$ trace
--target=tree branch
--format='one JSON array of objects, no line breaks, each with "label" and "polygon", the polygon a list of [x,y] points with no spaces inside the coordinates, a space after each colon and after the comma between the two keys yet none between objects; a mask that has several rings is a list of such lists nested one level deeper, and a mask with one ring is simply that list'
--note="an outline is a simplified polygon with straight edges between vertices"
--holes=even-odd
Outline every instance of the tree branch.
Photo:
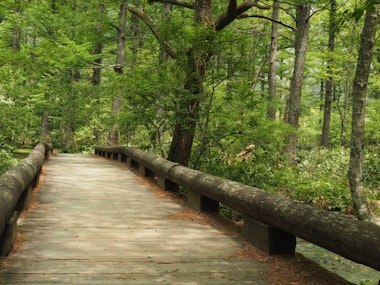
[{"label": "tree branch", "polygon": [[259,18],[266,19],[279,24],[294,31],[298,31],[297,30],[296,28],[286,24],[278,20],[274,19],[273,18],[262,15],[252,14],[244,13],[240,15],[239,14],[238,19],[251,18]]},{"label": "tree branch", "polygon": [[242,4],[238,5],[236,0],[230,0],[228,8],[229,9],[225,12],[214,22],[215,30],[219,31],[226,27],[227,26],[236,19],[242,14],[248,10],[254,7],[261,9],[270,9],[270,6],[258,3],[258,0],[245,0]]},{"label": "tree branch", "polygon": [[149,2],[153,2],[166,3],[182,7],[192,9],[194,9],[195,5],[194,3],[189,3],[179,0],[149,0]]},{"label": "tree branch", "polygon": [[132,13],[139,17],[148,27],[150,29],[154,36],[157,40],[162,48],[167,52],[170,57],[174,59],[177,58],[177,54],[167,41],[163,39],[156,27],[155,23],[154,22],[145,11],[140,8],[130,4],[128,4],[127,9]]}]

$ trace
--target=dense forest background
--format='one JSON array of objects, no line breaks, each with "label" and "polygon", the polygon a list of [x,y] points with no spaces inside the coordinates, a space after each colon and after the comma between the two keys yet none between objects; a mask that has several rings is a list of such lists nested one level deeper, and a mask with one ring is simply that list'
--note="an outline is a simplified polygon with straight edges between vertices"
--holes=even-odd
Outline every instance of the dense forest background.
[{"label": "dense forest background", "polygon": [[[290,1],[240,1],[182,0],[160,1],[133,0],[125,1],[93,0],[5,0],[0,2],[0,167],[2,172],[16,162],[11,155],[19,148],[30,148],[40,141],[51,142],[61,151],[92,153],[94,145],[130,145],[168,158],[197,169],[310,203],[326,209],[353,214],[355,197],[350,178],[354,172],[352,157],[356,146],[351,137],[361,126],[353,123],[356,97],[365,107],[365,131],[363,135],[364,165],[361,171],[365,200],[369,199],[372,212],[377,212],[375,200],[380,200],[380,79],[380,53],[377,36],[372,51],[361,42],[367,26],[376,29],[376,23],[370,21],[378,13],[374,1],[350,0]],[[370,55],[369,80],[359,79],[360,54]],[[365,98],[358,98],[356,87],[365,86]]]}]

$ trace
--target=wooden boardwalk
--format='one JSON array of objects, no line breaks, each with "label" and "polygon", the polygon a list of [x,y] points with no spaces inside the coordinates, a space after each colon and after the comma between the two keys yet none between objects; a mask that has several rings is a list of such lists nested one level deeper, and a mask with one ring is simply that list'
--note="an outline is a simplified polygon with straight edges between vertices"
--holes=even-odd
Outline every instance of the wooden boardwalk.
[{"label": "wooden boardwalk", "polygon": [[58,154],[48,161],[46,167],[46,174],[43,178],[43,187],[36,195],[37,204],[30,214],[21,219],[19,223],[23,241],[22,247],[14,254],[8,257],[0,272],[0,284],[257,284],[268,284],[268,265],[249,259],[240,259],[231,257],[242,250],[241,242],[220,232],[213,227],[189,221],[169,219],[167,216],[182,212],[183,208],[168,198],[157,198],[146,184],[139,182],[133,173],[114,162],[82,155]]}]

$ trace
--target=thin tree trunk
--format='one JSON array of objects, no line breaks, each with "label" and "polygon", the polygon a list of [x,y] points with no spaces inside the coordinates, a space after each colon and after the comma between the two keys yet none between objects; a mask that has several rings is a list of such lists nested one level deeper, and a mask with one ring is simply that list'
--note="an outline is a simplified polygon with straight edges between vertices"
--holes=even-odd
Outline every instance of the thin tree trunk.
[{"label": "thin tree trunk", "polygon": [[340,139],[340,145],[342,146],[346,146],[346,140],[344,135],[346,131],[347,117],[347,115],[349,111],[349,103],[351,92],[351,69],[349,66],[347,69],[346,78],[344,98],[344,107],[342,111],[340,107],[340,111],[341,122]]},{"label": "thin tree trunk", "polygon": [[293,77],[291,81],[290,94],[287,109],[288,107],[287,123],[295,129],[289,134],[287,145],[285,150],[290,159],[293,160],[296,152],[296,147],[298,139],[296,132],[299,126],[299,121],[301,101],[302,89],[303,82],[307,48],[308,40],[308,35],[310,23],[309,21],[311,6],[310,4],[300,4],[296,10],[296,29],[297,27],[295,46],[295,61],[293,73]]},{"label": "thin tree trunk", "polygon": [[126,33],[127,10],[127,1],[123,1],[120,7],[119,16],[119,23],[117,41],[117,48],[116,63],[114,69],[116,73],[121,74],[122,74],[124,69],[125,55]]},{"label": "thin tree trunk", "polygon": [[361,41],[358,58],[353,87],[353,102],[352,123],[352,127],[350,149],[350,161],[349,165],[348,176],[355,213],[358,219],[372,222],[374,221],[369,208],[363,184],[364,141],[365,123],[365,114],[366,94],[368,81],[375,42],[376,31],[378,20],[378,7],[376,6],[375,11],[367,10],[364,25],[361,36]]},{"label": "thin tree trunk", "polygon": [[334,52],[335,46],[335,42],[336,26],[335,22],[336,14],[336,0],[331,0],[330,20],[329,27],[329,38],[328,45],[329,57],[328,64],[327,68],[328,78],[326,82],[326,87],[324,109],[324,113],[322,130],[322,134],[321,145],[327,148],[329,147],[330,119],[331,121],[331,110],[334,86],[333,85],[333,71],[331,65],[332,61],[332,56]]},{"label": "thin tree trunk", "polygon": [[140,40],[139,21],[139,17],[132,13],[131,17],[130,22],[131,42],[131,48],[132,54],[131,63],[131,67],[135,67],[137,65],[138,49],[139,51]]},{"label": "thin tree trunk", "polygon": [[[120,7],[119,18],[119,22],[117,44],[117,51],[116,62],[114,70],[117,74],[123,74],[124,70],[125,54],[126,34],[127,6],[127,1],[123,1]],[[121,108],[122,100],[121,91],[118,89],[113,102],[112,109],[112,115],[114,122],[113,126],[109,134],[109,145],[118,145],[119,140],[119,125],[118,121]]]},{"label": "thin tree trunk", "polygon": [[12,52],[15,53],[19,52],[21,49],[21,33],[20,20],[22,12],[21,6],[20,5],[20,1],[16,0],[15,2],[16,8],[15,7],[16,20],[16,24],[14,28],[13,28],[12,47]]},{"label": "thin tree trunk", "polygon": [[[96,27],[97,33],[97,39],[95,45],[95,47],[93,53],[99,55],[101,55],[103,47],[103,44],[101,38],[101,32],[103,28],[102,25],[101,19],[101,14],[104,13],[104,5],[101,0],[98,4],[99,17],[98,22]],[[102,62],[102,58],[100,57],[94,60],[95,66],[93,70],[92,82],[93,86],[99,86],[101,83],[101,68],[100,66]]]},{"label": "thin tree trunk", "polygon": [[[268,83],[268,100],[267,115],[270,120],[275,120],[276,116],[275,99],[276,101],[276,85],[277,61],[277,56],[278,34],[278,24],[276,21],[272,21],[271,47],[270,52],[269,70]],[[279,7],[280,5],[278,0],[274,0],[273,3],[272,19],[277,20],[279,16]]]},{"label": "thin tree trunk", "polygon": [[50,127],[48,113],[47,111],[44,111],[42,115],[41,124],[41,142],[45,143],[49,142],[48,134],[49,132],[49,125]]},{"label": "thin tree trunk", "polygon": [[[163,21],[167,20],[168,16],[168,14],[172,9],[172,4],[168,3],[163,3],[162,6],[162,19]],[[160,48],[160,52],[159,57],[160,61],[164,61],[168,58],[168,54],[161,46]]]}]

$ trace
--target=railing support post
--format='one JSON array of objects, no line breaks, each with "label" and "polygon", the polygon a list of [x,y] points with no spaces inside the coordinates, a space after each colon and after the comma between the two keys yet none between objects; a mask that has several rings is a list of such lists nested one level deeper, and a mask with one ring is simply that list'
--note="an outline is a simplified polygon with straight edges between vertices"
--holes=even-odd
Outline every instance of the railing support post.
[{"label": "railing support post", "polygon": [[131,158],[129,156],[127,159],[127,166],[131,168],[137,168],[139,167],[139,163]]},{"label": "railing support post", "polygon": [[294,255],[296,244],[296,237],[293,235],[258,221],[250,217],[245,215],[243,228],[242,235],[244,239],[252,244],[256,247],[264,252],[269,255],[273,255],[286,254]]},{"label": "railing support post", "polygon": [[207,197],[199,193],[193,191],[189,191],[187,194],[187,202],[189,206],[199,212],[218,213],[219,213],[219,202],[218,202]]},{"label": "railing support post", "polygon": [[3,233],[0,239],[0,256],[7,256],[10,251],[12,247],[16,237],[17,231],[17,222],[19,215],[18,211],[14,211],[12,216],[7,223],[3,231]]},{"label": "railing support post", "polygon": [[19,211],[23,211],[28,209],[31,201],[33,187],[31,183],[30,185],[26,187],[26,188],[21,195],[15,208],[15,210]]},{"label": "railing support post", "polygon": [[127,160],[127,159],[126,155],[119,153],[118,156],[118,161],[121,162],[126,162]]},{"label": "railing support post", "polygon": [[139,167],[139,173],[144,176],[147,177],[154,177],[154,172],[148,168],[143,165],[140,164]]},{"label": "railing support post", "polygon": [[179,185],[178,185],[171,181],[167,179],[160,177],[158,177],[157,184],[160,187],[164,190],[172,191],[175,192],[179,190]]}]

